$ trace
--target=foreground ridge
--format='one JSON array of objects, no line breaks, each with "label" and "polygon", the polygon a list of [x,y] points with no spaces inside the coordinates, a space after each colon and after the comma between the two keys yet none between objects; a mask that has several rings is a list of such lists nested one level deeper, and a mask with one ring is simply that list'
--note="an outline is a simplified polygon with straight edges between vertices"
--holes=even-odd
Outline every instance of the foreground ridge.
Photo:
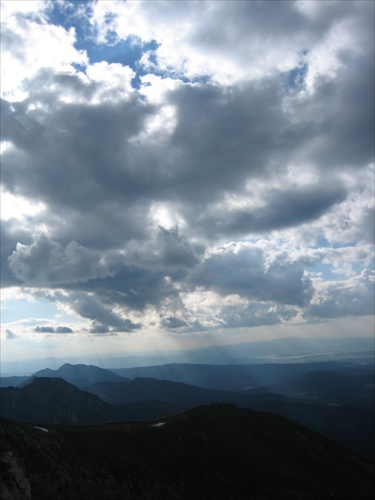
[{"label": "foreground ridge", "polygon": [[238,408],[229,404],[213,404],[194,408],[153,422],[127,422],[99,425],[75,426],[34,426],[1,419],[1,457],[3,468],[1,498],[28,499],[66,498],[137,499],[148,498],[203,499],[226,498],[315,498],[370,499],[374,493],[373,465],[305,428],[277,415]]}]

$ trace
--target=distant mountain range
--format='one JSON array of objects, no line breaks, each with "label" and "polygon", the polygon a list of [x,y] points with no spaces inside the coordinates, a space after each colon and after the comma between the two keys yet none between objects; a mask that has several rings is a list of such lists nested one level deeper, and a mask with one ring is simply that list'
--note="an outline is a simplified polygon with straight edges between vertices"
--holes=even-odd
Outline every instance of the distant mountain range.
[{"label": "distant mountain range", "polygon": [[30,376],[0,377],[0,500],[67,500],[154,500],[229,499],[362,500],[374,498],[375,435],[373,339],[339,339],[282,339],[273,341],[204,348],[180,353],[179,363],[155,361],[171,360],[165,353],[151,358],[132,358],[128,363],[144,360],[144,366],[128,366],[111,359],[112,370],[92,365],[69,363],[36,371]]},{"label": "distant mountain range", "polygon": [[[340,363],[305,363],[301,364],[237,365],[202,365],[176,364],[119,370],[129,377],[125,378],[118,373],[93,366],[65,364],[57,370],[43,370],[26,379],[17,387],[3,387],[0,391],[0,414],[11,419],[42,424],[76,424],[103,423],[130,420],[137,421],[154,419],[192,407],[213,402],[234,404],[240,407],[277,413],[305,425],[340,444],[370,459],[375,459],[374,430],[374,371],[372,366]],[[10,378],[9,383],[20,383],[19,379]],[[197,385],[180,381],[194,381]],[[1,382],[6,385],[6,377]],[[147,377],[150,373],[156,377]]]},{"label": "distant mountain range", "polygon": [[[111,369],[159,365],[174,363],[183,363],[225,365],[237,364],[294,363],[333,361],[367,363],[374,363],[374,345],[375,341],[373,337],[333,338],[310,338],[288,337],[262,341],[255,341],[236,344],[203,347],[183,350],[157,351],[152,353],[134,354],[120,357],[112,356],[102,356],[100,360],[100,366]],[[61,366],[62,362],[61,358],[46,358],[42,359],[33,359],[16,362],[10,362],[3,359],[1,365],[1,376],[20,375],[29,375],[46,367],[56,369]],[[72,358],[64,360],[73,364],[86,363],[98,364],[97,360],[86,358]]]},{"label": "distant mountain range", "polygon": [[298,392],[314,399],[324,392],[330,390],[332,395],[336,390],[336,396],[340,393],[340,399],[345,398],[345,393],[350,400],[354,393],[363,392],[368,396],[369,404],[374,398],[373,386],[374,382],[374,364],[362,364],[343,362],[320,362],[322,363],[266,364],[217,365],[191,364],[172,364],[153,366],[117,369],[112,370],[117,374],[130,379],[138,377],[172,381],[190,384],[209,389],[214,389],[234,391],[263,392],[278,392],[297,397]]},{"label": "distant mountain range", "polygon": [[82,388],[97,382],[107,381],[111,382],[124,381],[124,377],[117,374],[110,370],[101,368],[93,365],[87,365],[81,364],[73,365],[65,362],[58,370],[46,369],[38,371],[32,377],[45,378],[61,378],[80,388]]},{"label": "distant mountain range", "polygon": [[144,420],[157,418],[181,410],[183,406],[177,406],[159,401],[142,401],[131,404],[116,405],[105,403],[97,396],[80,390],[75,386],[62,379],[54,378],[40,378],[34,377],[27,385],[17,388],[9,387],[0,389],[0,415],[15,420],[40,424],[64,424],[68,425],[87,424],[96,424],[110,422],[130,420]]},{"label": "distant mountain range", "polygon": [[[145,500],[156,499],[171,500],[212,499],[276,499],[321,500],[333,498],[371,500],[375,493],[373,477],[374,466],[304,427],[274,414],[258,412],[225,404],[213,404],[198,407],[158,420],[146,423],[117,423],[92,426],[37,426],[18,423],[0,418],[0,459],[2,463],[0,482],[0,497],[45,500],[56,499]],[[52,383],[46,379],[36,379],[29,386]]]},{"label": "distant mountain range", "polygon": [[[240,392],[249,395],[263,393],[278,393],[294,398],[333,404],[354,404],[374,411],[374,382],[375,378],[374,365],[351,363],[322,362],[322,363],[276,364],[236,365],[170,364],[164,365],[111,370],[105,369],[91,365],[74,365],[67,363],[56,370],[46,369],[38,371],[30,377],[0,377],[0,387],[20,387],[29,383],[34,378],[61,378],[78,387],[98,395],[104,401],[116,404],[139,401],[151,395],[157,396],[155,384],[149,388],[149,394],[144,395],[146,381],[140,388],[140,382],[125,385],[139,378],[149,380],[148,385],[154,379],[186,384],[216,391]],[[172,385],[164,384],[161,394],[162,398]],[[181,386],[180,390],[187,396],[186,387]]]}]

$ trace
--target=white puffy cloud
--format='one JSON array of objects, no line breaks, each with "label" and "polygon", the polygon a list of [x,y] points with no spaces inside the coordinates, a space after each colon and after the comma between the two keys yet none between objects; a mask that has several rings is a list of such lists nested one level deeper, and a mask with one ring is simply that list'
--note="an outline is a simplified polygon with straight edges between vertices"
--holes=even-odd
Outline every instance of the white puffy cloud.
[{"label": "white puffy cloud", "polygon": [[1,21],[2,43],[1,53],[2,61],[2,82],[1,89],[3,97],[17,100],[26,98],[29,90],[23,84],[25,80],[37,75],[41,69],[53,69],[54,71],[68,74],[74,72],[73,64],[87,64],[87,57],[84,51],[80,51],[75,48],[76,34],[74,29],[66,30],[62,27],[48,23],[45,17],[45,8],[49,5],[45,2],[13,2],[3,1],[1,5]]},{"label": "white puffy cloud", "polygon": [[374,272],[371,270],[366,270],[357,275],[345,281],[334,282],[324,282],[316,283],[317,292],[307,312],[308,316],[323,318],[332,318],[346,316],[361,316],[372,315],[374,310]]},{"label": "white puffy cloud", "polygon": [[312,91],[317,79],[323,76],[333,76],[342,63],[339,56],[347,52],[359,53],[368,42],[368,35],[372,32],[371,17],[373,6],[367,1],[351,2],[346,1],[330,2],[322,8],[315,2],[284,1],[275,3],[271,8],[264,2],[226,2],[206,1],[196,5],[194,1],[171,2],[167,1],[147,2],[128,2],[98,1],[94,6],[91,20],[97,31],[98,43],[108,43],[108,36],[114,33],[120,40],[133,36],[145,41],[156,40],[159,47],[143,57],[143,63],[151,69],[157,68],[174,74],[187,76],[192,79],[208,76],[218,83],[225,84],[252,79],[258,79],[271,74],[290,71],[298,66],[302,54],[308,53],[309,70],[307,77],[307,85]]}]

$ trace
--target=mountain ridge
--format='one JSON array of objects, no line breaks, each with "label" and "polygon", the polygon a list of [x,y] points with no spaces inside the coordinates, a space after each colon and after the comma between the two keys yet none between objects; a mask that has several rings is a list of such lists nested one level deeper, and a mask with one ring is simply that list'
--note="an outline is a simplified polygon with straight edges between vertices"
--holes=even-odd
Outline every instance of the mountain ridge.
[{"label": "mountain ridge", "polygon": [[82,390],[62,379],[57,378],[35,377],[30,383],[22,387],[14,388],[1,388],[0,413],[5,418],[38,424],[68,424],[72,425],[83,424],[97,424],[115,421],[153,419],[183,409],[183,407],[153,400],[136,402],[132,404],[114,405],[104,402],[97,396]]},{"label": "mountain ridge", "polygon": [[374,412],[365,408],[352,405],[328,404],[322,402],[297,399],[277,393],[217,391],[180,383],[162,380],[140,378],[122,382],[100,382],[81,390],[63,379],[33,378],[26,386],[15,388],[0,388],[0,414],[6,417],[38,424],[68,424],[73,425],[128,420],[150,420],[163,417],[190,407],[214,402],[235,404],[241,407],[261,411],[271,411],[300,423],[316,431],[342,445],[370,459],[375,459],[375,448],[373,423],[374,419]]},{"label": "mountain ridge", "polygon": [[35,372],[30,378],[36,377],[41,378],[61,378],[80,388],[83,388],[96,382],[103,381],[124,381],[125,378],[115,373],[111,370],[106,369],[93,365],[65,363],[56,370],[53,370],[48,368]]},{"label": "mountain ridge", "polygon": [[[359,498],[363,500],[372,499],[374,494],[373,465],[300,425],[274,414],[242,409],[226,404],[214,404],[196,407],[156,421],[134,423],[128,422],[99,425],[71,426],[47,426],[41,429],[0,418],[0,431],[3,438],[0,445],[1,459],[16,466],[23,474],[23,479],[38,500],[76,498],[94,498],[104,500],[180,499],[203,498],[207,500],[222,498],[229,499],[305,499],[314,500]],[[2,470],[2,484],[10,490],[16,488],[15,466]],[[25,494],[22,499],[32,499]]]}]

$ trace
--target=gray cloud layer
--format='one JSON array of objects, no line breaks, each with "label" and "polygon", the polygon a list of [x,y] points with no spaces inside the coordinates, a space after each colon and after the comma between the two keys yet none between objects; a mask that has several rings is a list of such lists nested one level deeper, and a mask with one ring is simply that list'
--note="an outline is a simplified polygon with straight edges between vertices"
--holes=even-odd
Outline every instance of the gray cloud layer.
[{"label": "gray cloud layer", "polygon": [[[14,145],[2,155],[2,186],[8,193],[43,203],[46,209],[21,221],[15,218],[2,222],[2,284],[41,288],[48,299],[68,303],[72,311],[90,321],[90,333],[131,332],[143,328],[151,311],[158,312],[162,329],[198,329],[212,322],[227,327],[265,325],[290,320],[299,314],[308,320],[371,313],[367,292],[370,281],[364,261],[357,275],[355,298],[341,282],[328,280],[324,292],[301,248],[316,247],[323,238],[326,246],[359,245],[368,240],[372,214],[366,180],[360,184],[373,159],[373,28],[369,23],[370,2],[313,2],[311,6],[286,2],[184,3],[182,11],[172,2],[162,3],[155,19],[163,38],[161,11],[174,27],[185,19],[193,21],[183,42],[192,49],[199,67],[199,51],[207,60],[207,73],[213,60],[231,61],[244,76],[222,84],[220,72],[206,76],[199,84],[186,81],[193,75],[194,59],[186,59],[186,80],[175,78],[171,87],[162,79],[162,97],[147,97],[154,84],[134,89],[129,88],[120,95],[111,78],[93,80],[76,71],[64,72],[52,67],[41,67],[21,82],[28,94],[24,100],[2,99],[2,140]],[[210,292],[217,295],[219,313],[212,308],[198,314],[189,297]],[[154,72],[161,74],[169,56],[167,38],[154,53]],[[343,28],[334,39],[332,33],[339,25],[350,27],[351,46],[340,41]],[[330,46],[336,62],[329,71],[324,69],[325,46]],[[157,4],[145,3],[139,5],[146,25]],[[11,50],[17,36],[7,28],[3,51]],[[277,251],[281,240],[289,244],[286,258]],[[224,304],[225,297],[239,297],[237,305]],[[299,73],[299,85],[294,84],[292,70]],[[238,239],[240,246],[221,246]],[[254,62],[255,77],[247,58]],[[285,62],[278,61],[285,48]],[[172,117],[162,113],[172,108]],[[360,197],[369,201],[360,205]]]}]

